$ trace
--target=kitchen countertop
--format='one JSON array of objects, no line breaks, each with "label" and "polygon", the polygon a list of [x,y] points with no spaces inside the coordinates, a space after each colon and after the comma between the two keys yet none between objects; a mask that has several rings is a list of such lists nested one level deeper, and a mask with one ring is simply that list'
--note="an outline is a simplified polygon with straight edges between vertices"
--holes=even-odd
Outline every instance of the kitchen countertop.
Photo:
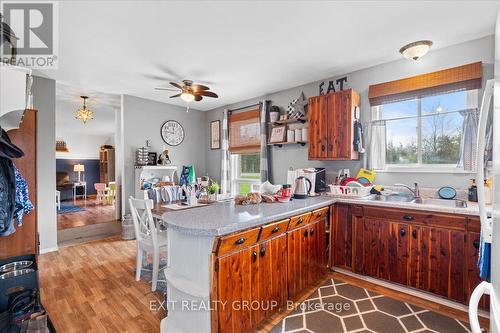
[{"label": "kitchen countertop", "polygon": [[256,205],[237,206],[232,202],[224,202],[202,207],[178,211],[174,211],[163,214],[162,218],[168,227],[187,234],[203,236],[220,236],[286,218],[333,204],[338,202],[345,203],[427,211],[432,211],[444,213],[475,216],[479,215],[478,205],[474,202],[469,202],[466,208],[447,207],[424,204],[417,204],[409,202],[387,202],[371,200],[366,198],[358,199],[348,199],[326,196],[322,196],[305,199],[296,199],[286,203],[263,203]]}]

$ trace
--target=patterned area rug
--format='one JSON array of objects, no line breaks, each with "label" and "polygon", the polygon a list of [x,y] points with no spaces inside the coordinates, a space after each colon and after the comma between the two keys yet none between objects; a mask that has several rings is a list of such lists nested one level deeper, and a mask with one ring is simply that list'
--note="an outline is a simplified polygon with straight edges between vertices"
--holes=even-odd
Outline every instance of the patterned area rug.
[{"label": "patterned area rug", "polygon": [[62,214],[78,212],[85,211],[85,208],[78,206],[72,204],[68,202],[61,202],[61,206],[59,211],[58,209],[57,212],[58,214]]},{"label": "patterned area rug", "polygon": [[[166,259],[160,259],[160,267],[158,277],[157,287],[156,292],[161,293],[166,297],[167,289],[167,283],[163,271],[166,267],[167,263]],[[152,264],[148,262],[143,268],[141,272],[141,278],[150,284],[151,284],[152,278]],[[135,276],[135,272],[134,270],[134,274]]]},{"label": "patterned area rug", "polygon": [[408,304],[343,282],[331,279],[312,294],[290,314],[271,330],[272,333],[294,332],[299,333],[338,333],[342,332],[411,333],[421,332],[448,333],[455,333],[470,332],[468,324],[413,305]]}]

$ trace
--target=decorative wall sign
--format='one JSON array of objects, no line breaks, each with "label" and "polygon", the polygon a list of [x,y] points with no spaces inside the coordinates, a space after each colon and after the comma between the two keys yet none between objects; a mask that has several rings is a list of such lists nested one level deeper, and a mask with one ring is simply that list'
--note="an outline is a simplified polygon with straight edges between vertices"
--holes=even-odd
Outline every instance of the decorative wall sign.
[{"label": "decorative wall sign", "polygon": [[319,84],[319,95],[322,95],[334,92],[343,90],[347,88],[345,84],[347,83],[347,77],[343,77],[336,80],[332,80],[328,81],[328,84],[325,80]]},{"label": "decorative wall sign", "polygon": [[185,134],[184,130],[181,124],[174,120],[169,120],[164,123],[161,128],[161,136],[165,143],[172,146],[175,146],[179,145],[183,142]]},{"label": "decorative wall sign", "polygon": [[285,141],[286,130],[286,126],[275,126],[277,127],[273,127],[271,133],[269,141],[269,143],[280,143]]},{"label": "decorative wall sign", "polygon": [[210,148],[213,150],[219,149],[221,148],[220,143],[220,120],[218,120],[210,122]]}]

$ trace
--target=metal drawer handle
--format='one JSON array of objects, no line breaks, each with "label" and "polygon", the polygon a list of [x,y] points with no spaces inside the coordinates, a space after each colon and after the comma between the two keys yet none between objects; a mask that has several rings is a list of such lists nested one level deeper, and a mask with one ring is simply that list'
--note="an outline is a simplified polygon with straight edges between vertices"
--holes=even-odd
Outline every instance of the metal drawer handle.
[{"label": "metal drawer handle", "polygon": [[266,247],[262,247],[260,251],[260,256],[263,257],[265,256],[266,252]]},{"label": "metal drawer handle", "polygon": [[325,145],[321,145],[321,151],[325,151]]},{"label": "metal drawer handle", "polygon": [[417,239],[417,230],[413,230],[412,233],[412,237],[415,239]]},{"label": "metal drawer handle", "polygon": [[415,218],[411,215],[404,215],[403,218],[404,219],[408,221],[413,221],[414,219]]},{"label": "metal drawer handle", "polygon": [[241,238],[235,241],[236,246],[237,245],[240,245],[244,243],[246,240],[245,238]]},{"label": "metal drawer handle", "polygon": [[297,225],[302,224],[304,222],[302,218],[301,218],[297,221]]},{"label": "metal drawer handle", "polygon": [[274,227],[276,228],[272,229],[271,233],[275,233],[279,231],[281,229],[278,227]]},{"label": "metal drawer handle", "polygon": [[403,238],[406,234],[406,230],[405,229],[401,229],[400,232],[400,234]]},{"label": "metal drawer handle", "polygon": [[305,230],[304,233],[304,237],[308,237],[308,230]]},{"label": "metal drawer handle", "polygon": [[309,234],[311,237],[314,233],[314,229],[310,229]]},{"label": "metal drawer handle", "polygon": [[257,253],[258,252],[254,251],[252,253],[252,258],[254,262],[257,260]]},{"label": "metal drawer handle", "polygon": [[479,240],[475,240],[473,243],[473,247],[476,249],[479,249],[480,245],[480,241]]}]

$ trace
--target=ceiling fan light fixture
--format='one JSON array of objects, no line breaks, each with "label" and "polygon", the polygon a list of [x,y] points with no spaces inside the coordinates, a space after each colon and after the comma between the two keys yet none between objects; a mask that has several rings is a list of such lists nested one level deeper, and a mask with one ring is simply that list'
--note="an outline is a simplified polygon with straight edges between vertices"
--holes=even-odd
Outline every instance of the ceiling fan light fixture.
[{"label": "ceiling fan light fixture", "polygon": [[184,92],[179,96],[186,102],[192,102],[195,98],[195,97],[192,93],[188,92]]},{"label": "ceiling fan light fixture", "polygon": [[88,97],[86,96],[80,96],[83,100],[83,107],[77,110],[75,117],[77,120],[81,120],[85,125],[88,121],[93,119],[93,112],[89,109],[86,106],[86,99],[88,99]]},{"label": "ceiling fan light fixture", "polygon": [[433,44],[433,42],[429,40],[421,40],[419,41],[413,42],[406,45],[402,47],[399,51],[405,58],[413,60],[417,60],[426,54],[427,54]]}]

